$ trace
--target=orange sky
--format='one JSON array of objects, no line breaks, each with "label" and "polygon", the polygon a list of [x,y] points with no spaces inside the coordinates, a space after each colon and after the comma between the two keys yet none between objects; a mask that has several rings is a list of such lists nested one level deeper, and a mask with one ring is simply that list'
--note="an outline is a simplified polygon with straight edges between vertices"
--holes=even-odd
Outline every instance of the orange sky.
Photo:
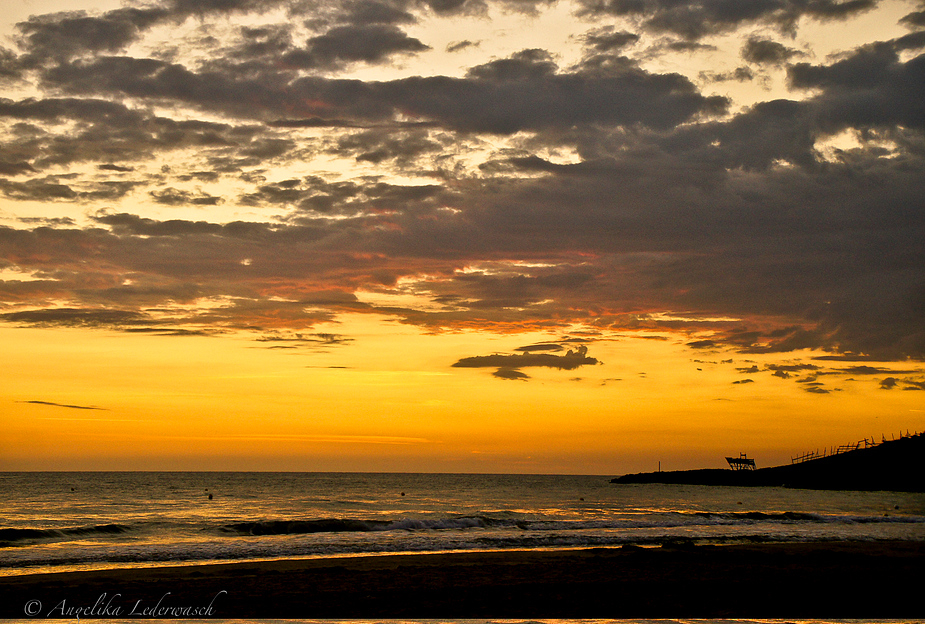
[{"label": "orange sky", "polygon": [[0,470],[89,469],[446,471],[616,474],[655,469],[721,467],[724,456],[745,451],[762,465],[783,463],[804,451],[923,428],[925,421],[925,251],[925,159],[923,155],[925,11],[907,0],[782,2],[738,6],[714,0],[697,3],[512,0],[316,0],[65,4],[49,0],[10,6],[0,55]]},{"label": "orange sky", "polygon": [[[2,469],[129,469],[539,472],[609,474],[652,469],[661,460],[663,468],[720,467],[724,455],[746,451],[763,465],[782,463],[803,450],[899,432],[923,418],[919,393],[880,390],[885,373],[860,375],[842,372],[846,364],[816,361],[829,394],[806,393],[803,373],[783,380],[765,367],[781,360],[713,350],[694,354],[675,337],[657,341],[628,333],[594,341],[588,352],[603,363],[570,371],[529,369],[529,381],[500,380],[485,369],[452,368],[452,357],[473,352],[508,352],[521,346],[557,338],[554,334],[495,335],[476,332],[430,334],[380,318],[349,317],[337,329],[350,331],[354,341],[341,345],[272,349],[244,334],[218,337],[129,336],[98,330],[4,328]],[[786,361],[812,363],[813,352],[801,352]],[[755,365],[761,372],[741,373]]]}]

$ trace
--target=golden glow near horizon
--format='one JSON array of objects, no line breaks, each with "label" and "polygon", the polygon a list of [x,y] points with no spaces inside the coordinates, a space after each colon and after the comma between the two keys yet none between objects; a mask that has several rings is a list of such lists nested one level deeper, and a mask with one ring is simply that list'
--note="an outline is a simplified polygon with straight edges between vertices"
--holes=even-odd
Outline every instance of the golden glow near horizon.
[{"label": "golden glow near horizon", "polygon": [[[77,329],[4,329],[3,469],[214,469],[616,473],[649,469],[656,460],[666,469],[721,465],[722,454],[747,450],[767,463],[786,462],[805,447],[835,444],[845,438],[896,433],[922,417],[916,393],[878,391],[877,379],[861,379],[844,371],[825,376],[831,395],[809,398],[799,383],[774,376],[763,364],[780,358],[743,357],[732,353],[712,353],[696,360],[676,339],[659,340],[628,334],[594,343],[593,355],[603,363],[576,371],[530,371],[530,382],[499,380],[484,368],[453,369],[446,354],[500,351],[557,337],[541,333],[493,336],[469,331],[435,335],[380,319],[352,316],[336,329],[352,329],[352,344],[275,350],[249,336],[191,337],[130,336]],[[813,353],[799,353],[793,362],[812,362]],[[741,373],[755,365],[760,373]]]},{"label": "golden glow near horizon", "polygon": [[207,2],[195,9],[178,0],[150,4],[21,2],[9,6],[0,65],[0,470],[298,470],[569,473],[612,474],[649,470],[723,466],[723,456],[746,451],[762,465],[782,463],[807,450],[925,428],[925,344],[922,337],[923,130],[920,103],[925,17],[913,1],[781,3],[746,16],[715,0],[690,5],[648,0],[632,11],[619,3],[389,0]]}]

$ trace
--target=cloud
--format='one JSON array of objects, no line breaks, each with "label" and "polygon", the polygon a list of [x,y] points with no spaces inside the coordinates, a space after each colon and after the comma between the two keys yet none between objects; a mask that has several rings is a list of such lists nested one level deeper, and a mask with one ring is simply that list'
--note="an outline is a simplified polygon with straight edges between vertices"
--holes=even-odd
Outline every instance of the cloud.
[{"label": "cloud", "polygon": [[363,62],[373,64],[382,62],[397,53],[417,53],[431,48],[417,39],[410,37],[396,26],[389,24],[373,23],[371,24],[338,26],[321,35],[309,39],[304,49],[291,51],[282,56],[282,62],[294,68],[306,69],[315,68],[335,68],[345,63]]},{"label": "cloud", "polygon": [[221,197],[212,196],[201,192],[197,193],[193,193],[170,187],[162,190],[153,190],[148,193],[154,200],[157,203],[170,206],[187,205],[217,205],[223,201]]},{"label": "cloud", "polygon": [[446,52],[453,53],[462,51],[466,49],[480,46],[479,42],[475,42],[467,40],[461,40],[463,41],[453,42],[449,43],[446,47]]},{"label": "cloud", "polygon": [[720,343],[713,340],[706,339],[700,340],[693,341],[686,343],[686,346],[697,349],[711,349],[720,346]]},{"label": "cloud", "polygon": [[730,72],[721,72],[701,71],[699,75],[702,80],[708,82],[725,82],[729,81],[746,82],[753,80],[755,76],[754,72],[749,67],[740,67]]},{"label": "cloud", "polygon": [[71,405],[39,400],[30,400],[26,401],[17,401],[20,403],[33,404],[72,409],[83,410],[101,410],[105,411],[105,408],[90,406]]},{"label": "cloud", "polygon": [[[572,323],[603,333],[645,329],[681,336],[691,349],[727,350],[770,357],[810,348],[856,363],[925,358],[922,198],[925,194],[924,31],[847,48],[835,58],[814,57],[811,40],[774,37],[775,30],[791,34],[806,20],[847,19],[873,7],[871,2],[798,1],[677,3],[666,0],[581,2],[587,17],[618,16],[618,25],[569,34],[586,55],[566,63],[551,46],[507,50],[490,59],[469,40],[450,45],[467,66],[448,76],[423,64],[429,25],[471,16],[488,21],[499,11],[541,12],[544,2],[302,2],[173,0],[93,15],[73,12],[29,18],[0,59],[0,76],[27,78],[32,97],[0,100],[0,188],[14,227],[0,228],[0,259],[31,280],[4,280],[0,292],[6,321],[107,325],[102,310],[138,315],[108,321],[110,326],[195,331],[243,327],[304,332],[344,311],[382,314],[435,331],[451,328],[563,331]],[[749,67],[706,68],[694,78],[660,68],[659,56],[724,44],[706,36],[732,32]],[[786,67],[789,93],[745,107],[702,86],[704,82],[759,80]],[[178,31],[173,51],[155,54],[162,26]],[[420,303],[397,306],[359,302],[360,292]],[[18,202],[43,202],[48,216],[15,213]],[[367,66],[389,64],[401,62],[374,80]],[[553,356],[558,352],[533,350],[504,357]],[[196,312],[149,312],[176,308],[181,302]],[[185,218],[164,218],[166,208]],[[197,208],[194,220],[180,210]]]},{"label": "cloud", "polygon": [[846,368],[838,369],[839,372],[854,375],[869,375],[882,374],[890,372],[896,373],[911,372],[914,371],[905,371],[888,369],[863,365],[859,365]]},{"label": "cloud", "polygon": [[762,65],[770,65],[781,66],[795,56],[804,56],[802,52],[787,47],[782,44],[774,41],[751,37],[747,41],[742,50],[742,58],[750,63]]},{"label": "cloud", "polygon": [[[158,60],[123,57],[106,57],[77,65],[60,66],[46,71],[43,78],[47,86],[76,94],[99,93],[114,96],[163,99],[250,118],[279,117],[298,111],[308,117],[349,119],[375,123],[391,118],[396,111],[443,124],[457,130],[509,134],[517,131],[597,123],[668,128],[696,115],[721,115],[729,105],[726,97],[701,95],[692,82],[678,74],[653,74],[637,67],[620,66],[604,76],[597,72],[553,73],[554,65],[538,51],[528,50],[471,69],[467,78],[428,77],[422,76],[379,82],[305,76],[283,86],[268,75],[237,79],[219,72],[196,73],[182,66]],[[331,61],[364,59],[366,52],[343,56],[332,51],[323,58]],[[324,102],[323,107],[315,107],[310,102]]]},{"label": "cloud", "polygon": [[108,12],[100,16],[92,16],[83,11],[74,11],[43,16],[35,16],[17,25],[20,46],[28,51],[30,57],[39,63],[51,58],[62,61],[87,52],[118,52],[138,39],[142,31],[167,18],[169,14],[165,9],[155,7],[142,9],[126,7]]},{"label": "cloud", "polygon": [[624,48],[636,44],[640,39],[640,35],[626,31],[616,31],[611,27],[605,27],[593,30],[585,34],[582,39],[586,46],[599,53],[618,51]]},{"label": "cloud", "polygon": [[493,376],[504,379],[515,380],[526,380],[530,378],[528,375],[514,368],[499,368],[493,373]]},{"label": "cloud", "polygon": [[92,309],[59,308],[3,313],[0,317],[9,322],[41,326],[96,326],[131,325],[150,321],[147,316],[139,312],[122,310]]},{"label": "cloud", "polygon": [[822,21],[843,19],[876,7],[876,0],[850,0],[839,2],[832,0],[809,2],[802,0],[762,0],[751,2],[730,2],[723,0],[705,0],[697,3],[677,2],[670,0],[582,0],[580,4],[585,15],[594,17],[615,16],[633,17],[639,19],[646,30],[657,33],[671,33],[693,40],[712,35],[724,33],[743,25],[756,24],[768,24],[786,31],[792,31],[802,16]]},{"label": "cloud", "polygon": [[361,0],[346,4],[347,13],[346,20],[356,25],[375,24],[412,24],[418,20],[410,13],[398,7],[386,3],[369,0]]},{"label": "cloud", "polygon": [[569,350],[563,355],[554,355],[546,353],[537,354],[530,352],[516,355],[498,354],[462,358],[451,366],[459,368],[480,368],[484,367],[497,368],[493,376],[508,379],[528,379],[527,375],[517,370],[526,367],[546,367],[561,370],[572,370],[582,366],[599,364],[598,360],[587,355],[587,346],[581,345],[574,350]]},{"label": "cloud", "polygon": [[[256,340],[262,343],[272,343],[271,348],[290,348],[297,346],[323,347],[349,344],[355,339],[336,334],[328,333],[315,333],[285,332],[276,331],[259,336]],[[274,343],[287,343],[281,347]]]},{"label": "cloud", "polygon": [[537,351],[560,351],[564,349],[562,345],[551,343],[542,343],[538,344],[530,345],[516,348],[515,351],[520,351],[526,353],[531,353]]},{"label": "cloud", "polygon": [[900,22],[910,27],[914,28],[925,27],[925,10],[910,13],[901,18]]},{"label": "cloud", "polygon": [[898,385],[899,381],[896,377],[887,377],[880,381],[880,387],[883,389],[892,389]]}]

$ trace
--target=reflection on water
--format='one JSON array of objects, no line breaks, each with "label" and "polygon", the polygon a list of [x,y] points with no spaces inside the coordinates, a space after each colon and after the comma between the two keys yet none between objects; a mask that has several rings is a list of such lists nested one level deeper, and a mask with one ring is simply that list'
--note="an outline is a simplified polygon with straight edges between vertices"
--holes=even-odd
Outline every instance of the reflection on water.
[{"label": "reflection on water", "polygon": [[654,546],[669,540],[687,539],[699,542],[925,539],[925,494],[876,492],[834,492],[772,488],[730,488],[672,485],[616,485],[596,476],[318,473],[0,473],[0,574],[129,565],[345,555],[391,552],[607,547],[631,544]]}]

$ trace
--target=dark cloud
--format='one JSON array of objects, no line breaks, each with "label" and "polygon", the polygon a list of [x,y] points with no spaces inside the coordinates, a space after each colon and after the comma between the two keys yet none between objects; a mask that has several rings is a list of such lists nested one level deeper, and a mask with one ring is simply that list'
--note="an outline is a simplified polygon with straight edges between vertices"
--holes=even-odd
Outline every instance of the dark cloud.
[{"label": "dark cloud", "polygon": [[219,330],[209,329],[202,329],[196,330],[177,328],[141,327],[126,327],[121,330],[127,333],[142,333],[160,336],[185,337],[204,337],[215,336],[223,332]]},{"label": "dark cloud", "polygon": [[33,173],[37,171],[26,161],[15,162],[6,162],[0,161],[0,175],[12,175],[14,176],[27,173]]},{"label": "dark cloud", "polygon": [[899,22],[913,28],[925,27],[925,10],[910,13],[903,17]]},{"label": "dark cloud", "polygon": [[525,353],[529,353],[537,351],[560,351],[564,349],[564,347],[558,344],[552,343],[543,343],[539,344],[529,345],[516,348],[515,351],[520,351]]},{"label": "dark cloud", "polygon": [[751,63],[762,65],[772,65],[781,66],[796,56],[803,56],[803,52],[784,46],[784,45],[774,41],[750,37],[742,49],[742,55],[743,59]]},{"label": "dark cloud", "polygon": [[97,92],[134,97],[166,99],[253,118],[304,111],[306,117],[322,116],[311,102],[323,102],[324,118],[382,121],[391,118],[395,111],[439,122],[453,129],[507,134],[522,130],[573,126],[577,124],[640,125],[665,129],[697,115],[723,114],[729,102],[723,96],[703,96],[689,80],[678,74],[655,74],[624,64],[603,75],[599,72],[553,73],[554,67],[542,51],[530,50],[471,69],[468,78],[414,77],[378,83],[307,76],[287,84],[265,77],[234,80],[218,72],[196,73],[180,65],[149,59],[106,57],[88,63],[59,66],[44,74],[48,85],[78,93]]},{"label": "dark cloud", "polygon": [[832,134],[849,127],[860,128],[890,127],[896,125],[921,129],[925,124],[925,56],[917,56],[905,62],[900,61],[899,53],[906,49],[925,47],[925,31],[889,42],[865,46],[847,57],[828,65],[796,64],[787,69],[791,86],[800,89],[819,89],[823,92],[810,103],[814,114],[813,122],[819,131]]},{"label": "dark cloud", "polygon": [[746,82],[755,79],[755,74],[747,67],[740,67],[730,72],[717,72],[703,71],[699,73],[700,79],[709,82],[722,82],[731,81]]},{"label": "dark cloud", "polygon": [[4,47],[0,47],[0,81],[7,82],[9,81],[14,82],[22,80],[24,76],[24,60],[15,52]]},{"label": "dark cloud", "polygon": [[8,180],[0,179],[0,190],[5,196],[19,200],[36,200],[40,201],[73,200],[77,199],[79,194],[67,185],[59,183],[51,177],[44,180],[35,179],[24,182],[15,182]]},{"label": "dark cloud", "polygon": [[821,367],[811,364],[769,364],[765,368],[777,372],[784,372],[789,373],[810,370],[816,371]]},{"label": "dark cloud", "polygon": [[315,333],[285,332],[275,331],[258,337],[256,340],[263,343],[290,343],[301,346],[332,346],[348,344],[353,341],[353,339],[342,335],[329,333]]},{"label": "dark cloud", "polygon": [[716,46],[690,41],[665,41],[655,46],[654,50],[659,51],[665,50],[677,52],[686,52],[691,53],[703,51],[717,51]]},{"label": "dark cloud", "polygon": [[493,376],[504,379],[515,380],[526,380],[530,378],[530,376],[514,368],[499,368],[493,373]]},{"label": "dark cloud", "polygon": [[475,42],[467,40],[461,40],[463,41],[453,42],[447,45],[446,50],[448,52],[453,53],[462,51],[466,49],[479,46],[479,42]]},{"label": "dark cloud", "polygon": [[880,388],[885,389],[892,389],[898,385],[899,381],[896,377],[887,377],[880,381]]},{"label": "dark cloud", "polygon": [[181,220],[158,221],[124,213],[114,214],[101,213],[93,217],[99,223],[111,226],[115,233],[137,236],[169,236],[199,234],[216,234],[227,230],[227,226],[200,221],[196,222]]},{"label": "dark cloud", "polygon": [[542,49],[529,49],[518,52],[509,58],[495,60],[488,63],[471,68],[468,72],[469,77],[481,80],[498,81],[541,80],[551,76],[557,71],[557,65],[553,62],[550,54]]},{"label": "dark cloud", "polygon": [[170,187],[162,190],[153,190],[148,193],[156,203],[172,206],[187,205],[215,205],[219,204],[223,201],[221,197],[212,196],[202,192],[194,193]]},{"label": "dark cloud", "polygon": [[17,220],[23,223],[34,225],[38,225],[50,227],[63,226],[72,226],[76,225],[74,219],[67,217],[21,217]]},{"label": "dark cloud", "polygon": [[40,326],[80,326],[87,327],[137,324],[141,322],[150,322],[148,316],[140,312],[125,310],[93,309],[60,308],[4,313],[0,317],[9,322]]},{"label": "dark cloud", "polygon": [[424,4],[433,11],[438,14],[447,15],[480,15],[484,14],[487,8],[487,4],[482,0],[424,0]]},{"label": "dark cloud", "polygon": [[908,371],[893,371],[879,367],[863,366],[856,366],[840,369],[839,372],[854,375],[868,375],[883,374],[889,372],[910,372]]},{"label": "dark cloud", "polygon": [[601,28],[586,33],[583,38],[585,45],[599,53],[619,51],[640,41],[640,35],[626,31],[615,31],[611,28]]},{"label": "dark cloud", "polygon": [[376,129],[345,136],[338,140],[336,148],[329,150],[337,154],[353,156],[356,160],[378,164],[388,160],[394,161],[398,166],[414,166],[418,164],[418,158],[427,153],[438,153],[444,151],[444,145],[432,139],[426,130],[400,132]]},{"label": "dark cloud", "polygon": [[38,400],[30,400],[26,401],[17,401],[21,403],[41,405],[71,409],[84,410],[101,410],[105,411],[105,408],[91,406],[87,406],[64,404],[54,402]]},{"label": "dark cloud", "polygon": [[76,11],[33,17],[17,25],[20,46],[28,51],[28,55],[37,64],[52,59],[61,61],[87,52],[118,52],[137,39],[142,31],[169,17],[170,13],[162,8],[131,8],[127,7],[107,12],[100,16],[90,15],[83,11]]},{"label": "dark cloud", "polygon": [[598,360],[587,355],[587,347],[581,345],[574,350],[568,350],[565,355],[539,354],[527,353],[519,355],[496,354],[487,356],[478,356],[462,358],[452,365],[453,367],[466,368],[475,368],[486,367],[504,369],[517,369],[525,367],[547,367],[562,370],[572,370],[581,366],[599,364]]},{"label": "dark cloud", "polygon": [[[184,312],[154,324],[146,311],[215,296],[234,302],[196,318],[205,325],[301,330],[342,310],[376,312],[432,329],[459,327],[560,330],[566,323],[584,323],[598,331],[649,330],[687,332],[689,347],[769,355],[820,348],[847,362],[925,357],[925,258],[920,237],[925,225],[924,31],[869,44],[818,62],[766,34],[752,36],[741,53],[754,65],[788,66],[789,84],[799,95],[734,110],[730,99],[706,96],[688,77],[641,67],[639,59],[673,50],[703,50],[708,33],[792,30],[801,19],[840,19],[871,7],[873,3],[818,0],[679,3],[667,0],[585,1],[586,15],[628,17],[634,32],[598,27],[582,36],[587,57],[561,68],[549,50],[533,48],[478,64],[460,76],[426,75],[376,81],[339,78],[337,70],[359,63],[384,63],[427,47],[400,28],[419,20],[487,12],[488,3],[384,1],[286,3],[240,0],[176,1],[94,15],[70,13],[33,18],[20,27],[16,50],[0,51],[0,76],[27,76],[35,97],[0,101],[0,191],[8,200],[112,205],[108,211],[89,211],[90,227],[50,216],[0,230],[0,257],[36,279],[2,283],[4,312],[73,302],[74,310],[120,310],[140,314],[134,329],[177,327],[193,318]],[[161,220],[125,213],[117,202],[129,196],[163,206],[233,207],[254,213],[253,222],[218,222],[215,211],[203,210],[203,221]],[[193,54],[144,55],[145,33],[156,25],[178,25],[190,17],[203,22]],[[209,19],[284,9],[291,20],[269,25],[226,28],[230,38],[220,41]],[[434,303],[426,311],[361,304],[353,293],[360,289],[388,295],[415,294]],[[317,170],[315,159],[350,158],[371,175],[351,178]],[[700,74],[703,82],[762,79],[764,67]],[[507,2],[497,8],[530,13],[546,4]],[[854,148],[827,142],[841,136],[854,138]],[[418,185],[394,183],[395,174],[419,179]],[[224,198],[212,194],[210,183],[227,184]],[[684,309],[668,320],[653,312]],[[507,357],[554,355],[524,351]]]},{"label": "dark cloud", "polygon": [[372,24],[340,26],[333,28],[324,34],[308,39],[306,49],[290,51],[282,57],[282,61],[291,67],[304,69],[323,68],[335,68],[345,63],[361,62],[370,63],[382,63],[396,53],[416,53],[430,48],[417,39],[410,37],[394,25],[376,23]]},{"label": "dark cloud", "polygon": [[51,201],[80,201],[113,200],[120,198],[128,194],[137,184],[130,181],[113,181],[93,182],[78,190],[69,185],[60,183],[54,176],[43,179],[35,179],[24,182],[16,182],[0,178],[0,192],[6,196],[18,200]]},{"label": "dark cloud", "polygon": [[705,340],[699,340],[693,341],[686,343],[686,346],[697,349],[710,349],[715,348],[721,344],[713,340],[703,339]]},{"label": "dark cloud", "polygon": [[839,2],[835,0],[755,0],[747,2],[731,2],[727,0],[704,0],[700,2],[678,2],[674,0],[581,0],[582,13],[592,17],[623,16],[637,18],[646,30],[657,33],[671,33],[693,40],[730,31],[741,25],[752,24],[769,24],[786,31],[792,31],[802,16],[820,20],[844,19],[877,6],[876,0],[850,0]]},{"label": "dark cloud", "polygon": [[361,0],[346,4],[347,13],[346,20],[357,25],[380,24],[414,24],[417,20],[411,13],[390,4],[371,0]]}]

